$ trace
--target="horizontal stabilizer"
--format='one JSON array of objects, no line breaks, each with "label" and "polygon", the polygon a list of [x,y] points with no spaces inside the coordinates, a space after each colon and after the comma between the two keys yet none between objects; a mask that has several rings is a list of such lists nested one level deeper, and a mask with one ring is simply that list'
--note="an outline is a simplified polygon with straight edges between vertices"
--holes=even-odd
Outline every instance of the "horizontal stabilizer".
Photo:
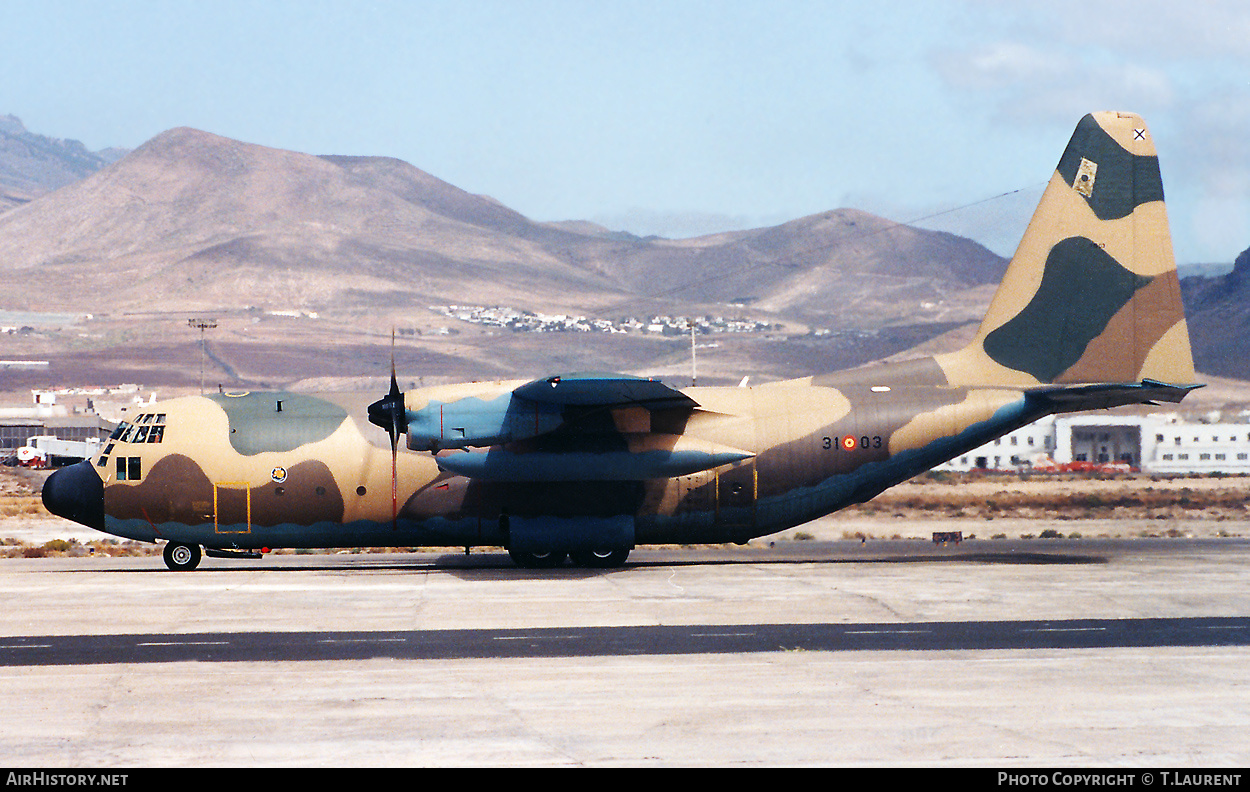
[{"label": "horizontal stabilizer", "polygon": [[1204,387],[1200,384],[1176,385],[1145,379],[1138,383],[1104,383],[1076,386],[1060,386],[1036,388],[1028,391],[1026,397],[1030,400],[1041,401],[1049,406],[1051,412],[1067,412],[1108,408],[1133,404],[1153,404],[1159,402],[1179,403],[1191,390]]}]

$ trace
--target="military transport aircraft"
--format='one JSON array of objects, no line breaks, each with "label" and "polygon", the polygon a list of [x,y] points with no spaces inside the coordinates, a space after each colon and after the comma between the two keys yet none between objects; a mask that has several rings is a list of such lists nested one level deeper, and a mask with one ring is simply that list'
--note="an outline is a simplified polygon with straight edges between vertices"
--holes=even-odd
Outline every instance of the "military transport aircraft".
[{"label": "military transport aircraft", "polygon": [[561,374],[526,382],[477,383],[401,392],[392,372],[389,394],[369,405],[367,397],[284,392],[216,394],[155,403],[119,427],[95,458],[53,473],[42,489],[49,511],[107,533],[164,545],[165,562],[173,570],[194,569],[202,555],[256,557],[263,549],[383,546],[502,546],[523,567],[621,566],[634,546],[652,543],[739,543],[789,528],[875,496],[887,488],[1048,414],[1160,401],[1177,402],[1196,386],[1153,140],[1140,116],[1104,111],[1080,120],[973,342],[953,353],[757,386],[674,388],[655,380],[608,373]]}]

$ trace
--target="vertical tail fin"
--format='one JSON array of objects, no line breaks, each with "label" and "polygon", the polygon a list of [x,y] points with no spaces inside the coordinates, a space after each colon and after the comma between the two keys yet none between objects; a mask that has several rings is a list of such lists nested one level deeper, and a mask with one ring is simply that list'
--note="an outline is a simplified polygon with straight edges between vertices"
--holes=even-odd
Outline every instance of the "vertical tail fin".
[{"label": "vertical tail fin", "polygon": [[952,384],[1030,385],[1157,381],[1173,383],[1193,383],[1194,370],[1153,141],[1141,117],[1129,113],[1101,112],[1082,118],[1056,169],[973,342],[961,351],[938,358]]}]

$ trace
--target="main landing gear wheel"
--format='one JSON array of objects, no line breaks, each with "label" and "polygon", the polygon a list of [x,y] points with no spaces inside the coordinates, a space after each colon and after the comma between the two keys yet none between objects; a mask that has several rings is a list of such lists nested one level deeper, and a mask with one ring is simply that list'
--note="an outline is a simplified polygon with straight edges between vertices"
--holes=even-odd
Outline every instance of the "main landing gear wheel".
[{"label": "main landing gear wheel", "polygon": [[554,550],[542,552],[520,551],[509,548],[508,552],[514,563],[523,568],[532,569],[544,569],[557,567],[562,565],[567,555],[566,551]]},{"label": "main landing gear wheel", "polygon": [[629,548],[605,548],[599,549],[570,551],[570,555],[574,564],[579,567],[598,568],[615,568],[624,564],[630,552]]},{"label": "main landing gear wheel", "polygon": [[165,546],[163,553],[164,561],[169,569],[175,571],[189,571],[195,569],[201,560],[201,550],[198,545],[175,542],[168,542]]}]

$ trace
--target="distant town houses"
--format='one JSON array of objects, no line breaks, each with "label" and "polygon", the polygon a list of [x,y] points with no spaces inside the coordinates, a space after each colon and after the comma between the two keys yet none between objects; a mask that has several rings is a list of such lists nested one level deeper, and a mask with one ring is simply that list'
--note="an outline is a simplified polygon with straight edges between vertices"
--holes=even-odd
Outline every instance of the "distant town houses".
[{"label": "distant town houses", "polygon": [[717,316],[673,316],[625,317],[618,320],[597,319],[563,314],[547,314],[505,307],[447,305],[429,307],[434,311],[453,319],[476,324],[504,328],[517,332],[586,332],[679,335],[689,334],[693,325],[694,332],[701,334],[724,333],[751,333],[776,329],[776,325],[755,320]]}]

